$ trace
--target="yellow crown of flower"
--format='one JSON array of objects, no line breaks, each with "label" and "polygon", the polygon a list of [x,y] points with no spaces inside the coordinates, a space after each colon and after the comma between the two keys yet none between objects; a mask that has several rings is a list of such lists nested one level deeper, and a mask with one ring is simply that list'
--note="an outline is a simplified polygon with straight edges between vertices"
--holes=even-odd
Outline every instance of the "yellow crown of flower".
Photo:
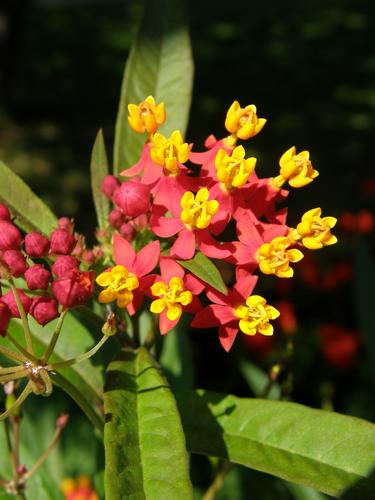
[{"label": "yellow crown of flower", "polygon": [[164,123],[166,118],[165,107],[163,102],[157,105],[153,96],[148,96],[146,99],[137,105],[133,104],[128,104],[128,113],[129,111],[128,121],[130,126],[135,132],[153,134],[156,132],[158,127]]},{"label": "yellow crown of flower", "polygon": [[309,158],[310,156],[309,151],[303,151],[296,155],[296,148],[293,146],[282,155],[279,162],[280,168],[280,175],[273,179],[273,184],[279,188],[288,180],[290,186],[297,188],[304,187],[310,183],[319,175],[318,171],[314,169]]},{"label": "yellow crown of flower", "polygon": [[181,216],[181,221],[190,228],[204,229],[208,227],[213,216],[217,213],[219,206],[218,200],[208,200],[209,196],[209,192],[207,188],[201,188],[196,195],[189,191],[185,192],[181,199],[181,205],[182,209]]},{"label": "yellow crown of flower", "polygon": [[182,134],[177,130],[175,130],[168,139],[163,135],[156,132],[152,139],[153,145],[150,152],[153,162],[165,168],[169,174],[175,175],[179,173],[179,163],[183,163],[188,160],[190,151],[188,144],[183,142]]},{"label": "yellow crown of flower", "polygon": [[225,123],[225,128],[232,134],[238,138],[245,140],[257,135],[262,129],[266,123],[266,119],[257,117],[257,110],[255,105],[248,105],[244,108],[241,107],[238,101],[234,101],[227,112]]},{"label": "yellow crown of flower", "polygon": [[269,322],[269,320],[273,320],[280,316],[279,311],[274,307],[267,304],[265,299],[258,295],[252,295],[246,300],[246,304],[242,304],[236,307],[234,310],[235,315],[240,319],[239,324],[240,330],[244,333],[252,336],[258,333],[268,336],[273,335],[273,327]]},{"label": "yellow crown of flower", "polygon": [[151,290],[152,294],[160,298],[152,302],[150,308],[151,312],[156,313],[160,313],[167,308],[167,318],[171,321],[178,319],[182,313],[182,306],[186,306],[192,302],[192,294],[189,290],[185,290],[183,280],[178,277],[172,277],[167,284],[162,281],[158,281],[152,285]]},{"label": "yellow crown of flower", "polygon": [[337,241],[336,236],[332,235],[331,230],[336,224],[337,219],[329,216],[321,218],[322,209],[318,207],[310,210],[303,215],[301,221],[291,233],[291,238],[297,241],[302,239],[302,244],[307,248],[311,250],[321,249],[324,246],[334,245]]},{"label": "yellow crown of flower", "polygon": [[265,243],[258,248],[256,255],[260,270],[267,275],[273,274],[281,278],[289,278],[293,276],[294,272],[289,263],[294,263],[299,261],[304,257],[301,251],[297,249],[288,249],[292,243],[288,237],[276,237],[269,243]]},{"label": "yellow crown of flower", "polygon": [[233,151],[230,156],[224,149],[220,149],[217,154],[215,159],[215,163],[217,174],[217,179],[221,182],[223,187],[229,191],[231,189],[243,186],[247,181],[251,173],[254,171],[257,159],[252,157],[245,159],[245,150],[242,146],[238,146]]},{"label": "yellow crown of flower", "polygon": [[100,303],[108,303],[116,300],[118,307],[123,308],[132,302],[133,298],[132,290],[138,288],[139,284],[138,278],[124,266],[120,265],[114,267],[109,271],[104,272],[97,276],[96,281],[101,287],[107,287],[100,292],[98,299]]}]

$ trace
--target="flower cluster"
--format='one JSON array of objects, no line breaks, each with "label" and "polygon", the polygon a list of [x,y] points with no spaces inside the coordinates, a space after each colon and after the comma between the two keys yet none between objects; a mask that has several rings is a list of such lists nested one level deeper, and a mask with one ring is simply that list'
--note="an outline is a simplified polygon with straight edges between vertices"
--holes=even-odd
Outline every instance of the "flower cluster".
[{"label": "flower cluster", "polygon": [[[159,315],[160,333],[165,334],[175,326],[183,312],[193,314],[192,326],[201,328],[218,327],[220,342],[226,351],[230,349],[239,331],[250,336],[259,335],[270,336],[274,330],[272,321],[280,315],[279,311],[254,291],[260,273],[290,279],[294,273],[294,265],[304,258],[303,248],[314,250],[334,244],[338,239],[330,232],[336,223],[336,218],[323,216],[320,207],[314,208],[303,214],[296,228],[287,225],[287,209],[277,207],[289,195],[284,185],[300,188],[310,184],[319,174],[312,164],[308,151],[297,152],[294,146],[281,155],[278,173],[272,178],[261,178],[256,171],[257,159],[247,155],[244,146],[238,144],[238,140],[247,140],[257,135],[264,127],[266,120],[258,117],[255,105],[242,106],[236,100],[230,107],[225,118],[225,127],[230,134],[218,140],[212,134],[205,142],[206,152],[195,152],[193,145],[185,142],[179,130],[173,130],[170,136],[165,136],[157,130],[166,120],[166,111],[163,103],[157,104],[150,95],[138,105],[129,104],[129,123],[134,132],[148,134],[138,162],[120,173],[124,181],[109,175],[103,180],[101,191],[114,204],[108,219],[107,237],[113,237],[113,262],[95,280],[103,289],[97,298],[102,304],[112,302],[133,316],[140,308],[147,297],[151,302],[149,306],[152,313]],[[191,264],[198,251],[210,260],[226,262],[233,270],[234,281],[224,294]]]},{"label": "flower cluster", "polygon": [[[0,335],[5,336],[9,322],[12,317],[21,318],[21,314],[30,315],[41,325],[45,325],[60,315],[59,309],[66,309],[85,304],[93,294],[94,272],[86,270],[95,258],[93,253],[85,249],[83,238],[78,235],[74,234],[74,225],[68,218],[59,219],[57,227],[48,237],[40,232],[34,231],[28,232],[23,236],[12,220],[8,208],[4,205],[0,205]],[[16,288],[15,279],[18,279]]]}]

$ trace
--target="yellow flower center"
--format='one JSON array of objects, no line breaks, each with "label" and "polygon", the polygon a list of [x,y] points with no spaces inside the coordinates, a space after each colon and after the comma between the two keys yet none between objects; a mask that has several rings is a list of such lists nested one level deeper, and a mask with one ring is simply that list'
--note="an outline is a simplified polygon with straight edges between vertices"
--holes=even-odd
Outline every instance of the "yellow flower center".
[{"label": "yellow flower center", "polygon": [[313,250],[322,248],[323,246],[327,246],[337,243],[337,238],[331,233],[331,229],[335,226],[337,219],[333,217],[325,217],[321,218],[321,210],[319,207],[310,210],[303,215],[300,223],[298,224],[296,229],[291,232],[291,239],[298,240],[302,239],[302,244],[307,248]]},{"label": "yellow flower center", "polygon": [[225,124],[226,129],[232,134],[234,138],[248,139],[256,135],[261,131],[265,124],[266,120],[257,116],[257,111],[255,105],[249,105],[242,109],[238,101],[234,101],[227,113]]},{"label": "yellow flower center", "polygon": [[280,189],[287,180],[291,186],[297,188],[305,186],[310,183],[319,175],[318,171],[314,169],[310,160],[308,151],[303,151],[296,155],[296,149],[294,146],[284,153],[280,159],[280,175],[273,179],[273,184]]},{"label": "yellow flower center", "polygon": [[138,288],[139,283],[137,276],[130,272],[128,270],[125,266],[119,265],[114,267],[109,271],[103,272],[96,278],[96,282],[102,287],[106,288],[100,292],[98,299],[100,303],[108,303],[116,300],[118,307],[123,308],[132,302],[133,298],[132,290]]},{"label": "yellow flower center", "polygon": [[272,306],[267,304],[265,299],[258,295],[252,295],[246,300],[246,304],[241,304],[234,308],[234,313],[237,318],[239,318],[239,327],[242,332],[248,335],[254,335],[257,333],[268,336],[273,334],[273,327],[269,322],[269,321],[277,318],[280,314],[278,310]]},{"label": "yellow flower center", "polygon": [[151,312],[159,314],[167,308],[167,318],[172,321],[178,319],[182,313],[182,306],[186,306],[192,302],[192,293],[189,291],[184,289],[184,284],[182,279],[178,277],[172,277],[167,284],[161,281],[154,283],[151,288],[152,294],[160,298],[152,302],[150,308]]},{"label": "yellow flower center", "polygon": [[155,133],[158,127],[163,124],[166,118],[164,102],[156,106],[155,100],[152,96],[148,96],[145,100],[138,105],[133,104],[129,104],[128,107],[129,114],[128,119],[129,124],[134,131],[138,133],[142,133],[147,132],[151,135]]},{"label": "yellow flower center", "polygon": [[190,151],[188,143],[184,143],[181,134],[178,130],[175,130],[168,139],[160,133],[156,133],[153,137],[153,146],[150,152],[153,162],[165,168],[168,175],[176,175],[180,172],[179,164],[188,161]]},{"label": "yellow flower center", "polygon": [[294,272],[289,264],[300,261],[303,257],[302,252],[296,249],[287,249],[291,244],[289,237],[276,237],[269,243],[265,243],[258,248],[256,255],[260,270],[265,274],[272,274],[282,278],[289,278],[293,276]]},{"label": "yellow flower center", "polygon": [[247,181],[249,176],[254,170],[256,163],[256,158],[251,158],[245,159],[245,151],[242,146],[238,146],[233,151],[231,155],[228,155],[224,149],[220,149],[217,154],[215,159],[215,163],[217,174],[217,179],[221,182],[221,186],[224,190],[229,191],[235,188],[243,186]]},{"label": "yellow flower center", "polygon": [[181,221],[185,224],[188,229],[195,229],[193,228],[203,229],[208,227],[212,218],[217,212],[219,208],[219,204],[217,200],[208,200],[209,196],[209,192],[207,188],[203,188],[198,191],[196,195],[189,191],[185,192],[181,199],[181,205],[182,209],[181,216]]}]

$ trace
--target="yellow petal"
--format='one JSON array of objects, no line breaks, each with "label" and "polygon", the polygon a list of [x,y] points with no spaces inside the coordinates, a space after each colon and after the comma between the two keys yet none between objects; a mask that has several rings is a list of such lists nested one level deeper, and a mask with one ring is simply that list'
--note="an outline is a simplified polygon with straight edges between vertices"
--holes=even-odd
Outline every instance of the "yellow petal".
[{"label": "yellow petal", "polygon": [[258,326],[258,332],[263,335],[268,336],[272,336],[273,334],[274,329],[272,325],[271,324],[267,322],[267,323]]},{"label": "yellow petal", "polygon": [[171,305],[168,304],[167,314],[167,318],[171,321],[173,321],[180,317],[182,313],[182,308],[179,304],[173,303],[175,304]]},{"label": "yellow petal", "polygon": [[116,293],[108,289],[104,289],[106,290],[101,291],[99,295],[98,300],[101,303],[108,303],[113,301],[116,297]]},{"label": "yellow petal", "polygon": [[159,314],[165,309],[166,305],[165,301],[162,299],[157,299],[152,302],[150,306],[150,310],[152,313]]},{"label": "yellow petal", "polygon": [[112,283],[113,279],[111,272],[104,272],[100,274],[99,274],[96,279],[97,284],[98,284],[103,287],[108,286]]},{"label": "yellow petal", "polygon": [[161,296],[167,293],[168,291],[168,287],[164,282],[160,281],[156,282],[151,286],[151,291],[153,295],[157,296]]}]

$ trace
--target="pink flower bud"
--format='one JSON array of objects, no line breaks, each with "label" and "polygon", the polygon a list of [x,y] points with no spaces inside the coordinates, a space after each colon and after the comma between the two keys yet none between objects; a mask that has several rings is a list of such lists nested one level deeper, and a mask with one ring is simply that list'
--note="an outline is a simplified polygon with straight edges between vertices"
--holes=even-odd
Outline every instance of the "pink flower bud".
[{"label": "pink flower bud", "polygon": [[69,415],[67,414],[61,414],[56,421],[56,427],[62,429],[66,426],[69,420]]},{"label": "pink flower bud", "polygon": [[58,229],[62,229],[67,231],[71,234],[73,234],[74,230],[74,223],[73,219],[69,219],[68,217],[60,217],[58,221]]},{"label": "pink flower bud", "polygon": [[74,256],[63,255],[58,257],[54,263],[51,268],[56,277],[61,278],[69,274],[72,269],[79,269],[79,262]]},{"label": "pink flower bud", "polygon": [[11,316],[11,312],[7,305],[3,302],[0,299],[0,335],[5,336],[5,333],[9,323]]},{"label": "pink flower bud", "polygon": [[0,220],[11,221],[11,216],[9,210],[7,206],[3,204],[0,204]]},{"label": "pink flower bud", "polygon": [[22,240],[21,235],[17,228],[12,223],[5,220],[0,220],[0,250],[4,251],[12,249],[17,250],[20,248]]},{"label": "pink flower bud", "polygon": [[[11,313],[11,317],[21,318],[17,304],[12,291],[7,292],[0,300],[7,305]],[[17,288],[18,294],[22,305],[24,309],[26,314],[28,313],[32,302],[31,298],[24,293],[22,289]]]},{"label": "pink flower bud", "polygon": [[118,209],[115,209],[111,211],[108,217],[108,222],[109,220],[110,225],[117,229],[120,228],[124,221],[124,216],[122,212]]},{"label": "pink flower bud", "polygon": [[6,250],[1,257],[1,259],[8,267],[12,276],[17,277],[21,277],[26,272],[27,266],[25,257],[21,251],[17,250]]},{"label": "pink flower bud", "polygon": [[49,239],[45,236],[38,232],[31,232],[26,235],[25,240],[25,250],[27,254],[31,257],[45,257],[48,253],[50,244]]},{"label": "pink flower bud", "polygon": [[147,212],[150,208],[150,188],[147,186],[140,183],[140,182],[129,181],[122,184],[120,188],[116,192],[113,198],[115,204],[120,207],[125,215],[133,218]]},{"label": "pink flower bud", "polygon": [[51,234],[51,245],[50,249],[51,253],[56,254],[61,254],[66,255],[70,254],[73,250],[76,244],[76,240],[74,236],[64,229],[56,229]]},{"label": "pink flower bud", "polygon": [[32,298],[32,303],[29,312],[34,319],[41,325],[43,326],[59,316],[57,301],[53,298],[42,297],[40,296]]},{"label": "pink flower bud", "polygon": [[70,274],[53,282],[52,285],[52,289],[55,296],[59,303],[65,308],[69,308],[84,304],[92,297],[94,282],[94,272],[80,272],[79,270],[73,269]]},{"label": "pink flower bud", "polygon": [[95,262],[95,255],[93,251],[94,250],[84,250],[82,254],[82,261],[87,264],[91,264]]},{"label": "pink flower bud", "polygon": [[51,278],[51,273],[40,264],[35,264],[28,269],[25,273],[25,278],[27,286],[30,290],[42,289],[46,289]]},{"label": "pink flower bud", "polygon": [[136,230],[135,229],[132,225],[128,223],[125,223],[121,225],[120,232],[121,234],[127,241],[132,242],[136,234]]},{"label": "pink flower bud", "polygon": [[119,187],[121,183],[120,182],[116,177],[111,175],[107,175],[103,180],[101,185],[100,190],[108,199],[112,199],[112,197],[117,188]]}]

